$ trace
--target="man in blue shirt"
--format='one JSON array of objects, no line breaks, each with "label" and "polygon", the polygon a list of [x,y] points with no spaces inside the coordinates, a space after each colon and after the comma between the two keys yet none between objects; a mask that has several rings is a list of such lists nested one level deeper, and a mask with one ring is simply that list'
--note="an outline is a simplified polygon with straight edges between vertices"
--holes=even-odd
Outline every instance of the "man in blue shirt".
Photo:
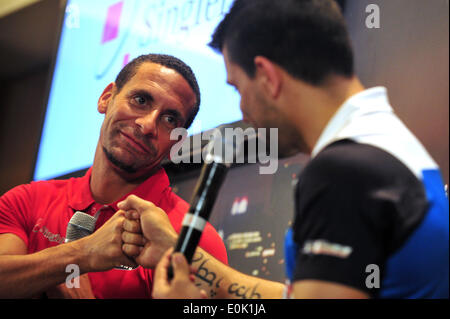
[{"label": "man in blue shirt", "polygon": [[[287,272],[290,282],[286,290],[290,298],[448,298],[449,268],[449,211],[439,168],[420,143],[393,112],[388,100],[386,89],[382,87],[365,89],[354,74],[352,50],[344,19],[336,2],[329,0],[237,0],[214,32],[211,46],[223,54],[227,73],[227,82],[240,92],[243,118],[257,128],[278,128],[280,156],[287,156],[303,151],[311,154],[311,160],[299,177],[295,195],[295,216],[292,228],[287,232],[285,249]],[[277,298],[283,297],[283,285],[243,274],[218,262],[200,249],[193,265],[200,265],[218,279],[202,287],[203,295],[189,283],[189,269],[184,259],[174,253],[175,278],[167,282],[166,271],[169,262],[168,252],[156,270],[154,297],[162,298],[213,296],[220,298],[252,297]],[[143,203],[140,207],[140,225],[149,224],[153,218]],[[133,221],[127,221],[124,228],[132,232]],[[144,232],[143,236],[151,241],[152,234]],[[128,203],[127,209],[136,208],[136,204]]]}]

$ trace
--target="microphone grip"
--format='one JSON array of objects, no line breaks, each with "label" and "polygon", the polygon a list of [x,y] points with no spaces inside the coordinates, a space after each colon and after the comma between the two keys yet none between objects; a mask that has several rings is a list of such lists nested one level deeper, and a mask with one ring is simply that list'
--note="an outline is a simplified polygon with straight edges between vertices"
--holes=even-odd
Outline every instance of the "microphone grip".
[{"label": "microphone grip", "polygon": [[[193,256],[211,212],[219,190],[226,176],[228,170],[227,166],[221,163],[212,162],[204,165],[201,172],[200,176],[192,197],[190,208],[183,219],[181,231],[177,242],[173,251],[183,253],[190,265]],[[168,272],[168,276],[169,280],[173,279],[173,270],[171,265],[169,265]]]},{"label": "microphone grip", "polygon": [[[190,265],[194,254],[203,232],[196,229],[185,227],[183,227],[180,233],[180,238],[190,238],[185,248],[182,247],[183,243],[182,241],[178,241],[175,247],[174,252],[182,252]],[[170,263],[168,270],[168,277],[169,281],[173,279],[173,268]],[[188,232],[192,232],[189,235]]]}]

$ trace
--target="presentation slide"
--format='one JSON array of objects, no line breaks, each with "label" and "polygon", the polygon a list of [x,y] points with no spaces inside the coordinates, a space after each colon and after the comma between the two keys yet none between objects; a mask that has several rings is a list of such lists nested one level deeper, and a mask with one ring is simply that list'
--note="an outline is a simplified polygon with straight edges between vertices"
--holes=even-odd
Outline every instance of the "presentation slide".
[{"label": "presentation slide", "polygon": [[192,68],[197,78],[201,92],[201,101],[200,110],[189,132],[190,136],[223,124],[241,120],[242,116],[239,109],[239,95],[233,88],[226,84],[226,73],[222,57],[206,45],[210,42],[212,32],[232,5],[232,0],[72,0],[67,3],[48,101],[45,119],[34,174],[34,181],[53,178],[86,168],[92,165],[103,116],[97,112],[97,101],[105,87],[112,82],[125,64],[139,55],[151,53],[169,54],[180,58]]}]

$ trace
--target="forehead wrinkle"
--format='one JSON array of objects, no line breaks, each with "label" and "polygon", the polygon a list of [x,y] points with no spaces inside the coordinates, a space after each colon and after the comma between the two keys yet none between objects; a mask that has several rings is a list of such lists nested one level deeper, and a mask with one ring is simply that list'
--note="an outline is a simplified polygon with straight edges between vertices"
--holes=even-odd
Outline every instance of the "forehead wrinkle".
[{"label": "forehead wrinkle", "polygon": [[149,84],[163,89],[169,91],[173,95],[177,95],[181,97],[186,100],[190,100],[192,96],[195,101],[195,94],[193,90],[186,79],[180,74],[175,70],[172,69],[165,66],[154,63],[146,63],[139,68],[152,68],[147,72],[141,72],[140,74],[145,82],[150,81]]}]

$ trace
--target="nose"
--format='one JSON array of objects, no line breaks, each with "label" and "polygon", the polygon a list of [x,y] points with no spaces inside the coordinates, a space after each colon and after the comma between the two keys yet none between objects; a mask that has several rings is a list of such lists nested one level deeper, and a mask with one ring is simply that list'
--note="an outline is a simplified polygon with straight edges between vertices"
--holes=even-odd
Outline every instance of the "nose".
[{"label": "nose", "polygon": [[135,122],[140,128],[142,133],[145,135],[149,135],[156,136],[157,134],[157,126],[159,114],[159,111],[155,109],[156,110],[153,110],[149,113],[145,115],[138,117]]},{"label": "nose", "polygon": [[242,118],[243,122],[248,123],[250,123],[250,118],[249,120],[248,114],[243,111],[241,111],[242,115]]}]

